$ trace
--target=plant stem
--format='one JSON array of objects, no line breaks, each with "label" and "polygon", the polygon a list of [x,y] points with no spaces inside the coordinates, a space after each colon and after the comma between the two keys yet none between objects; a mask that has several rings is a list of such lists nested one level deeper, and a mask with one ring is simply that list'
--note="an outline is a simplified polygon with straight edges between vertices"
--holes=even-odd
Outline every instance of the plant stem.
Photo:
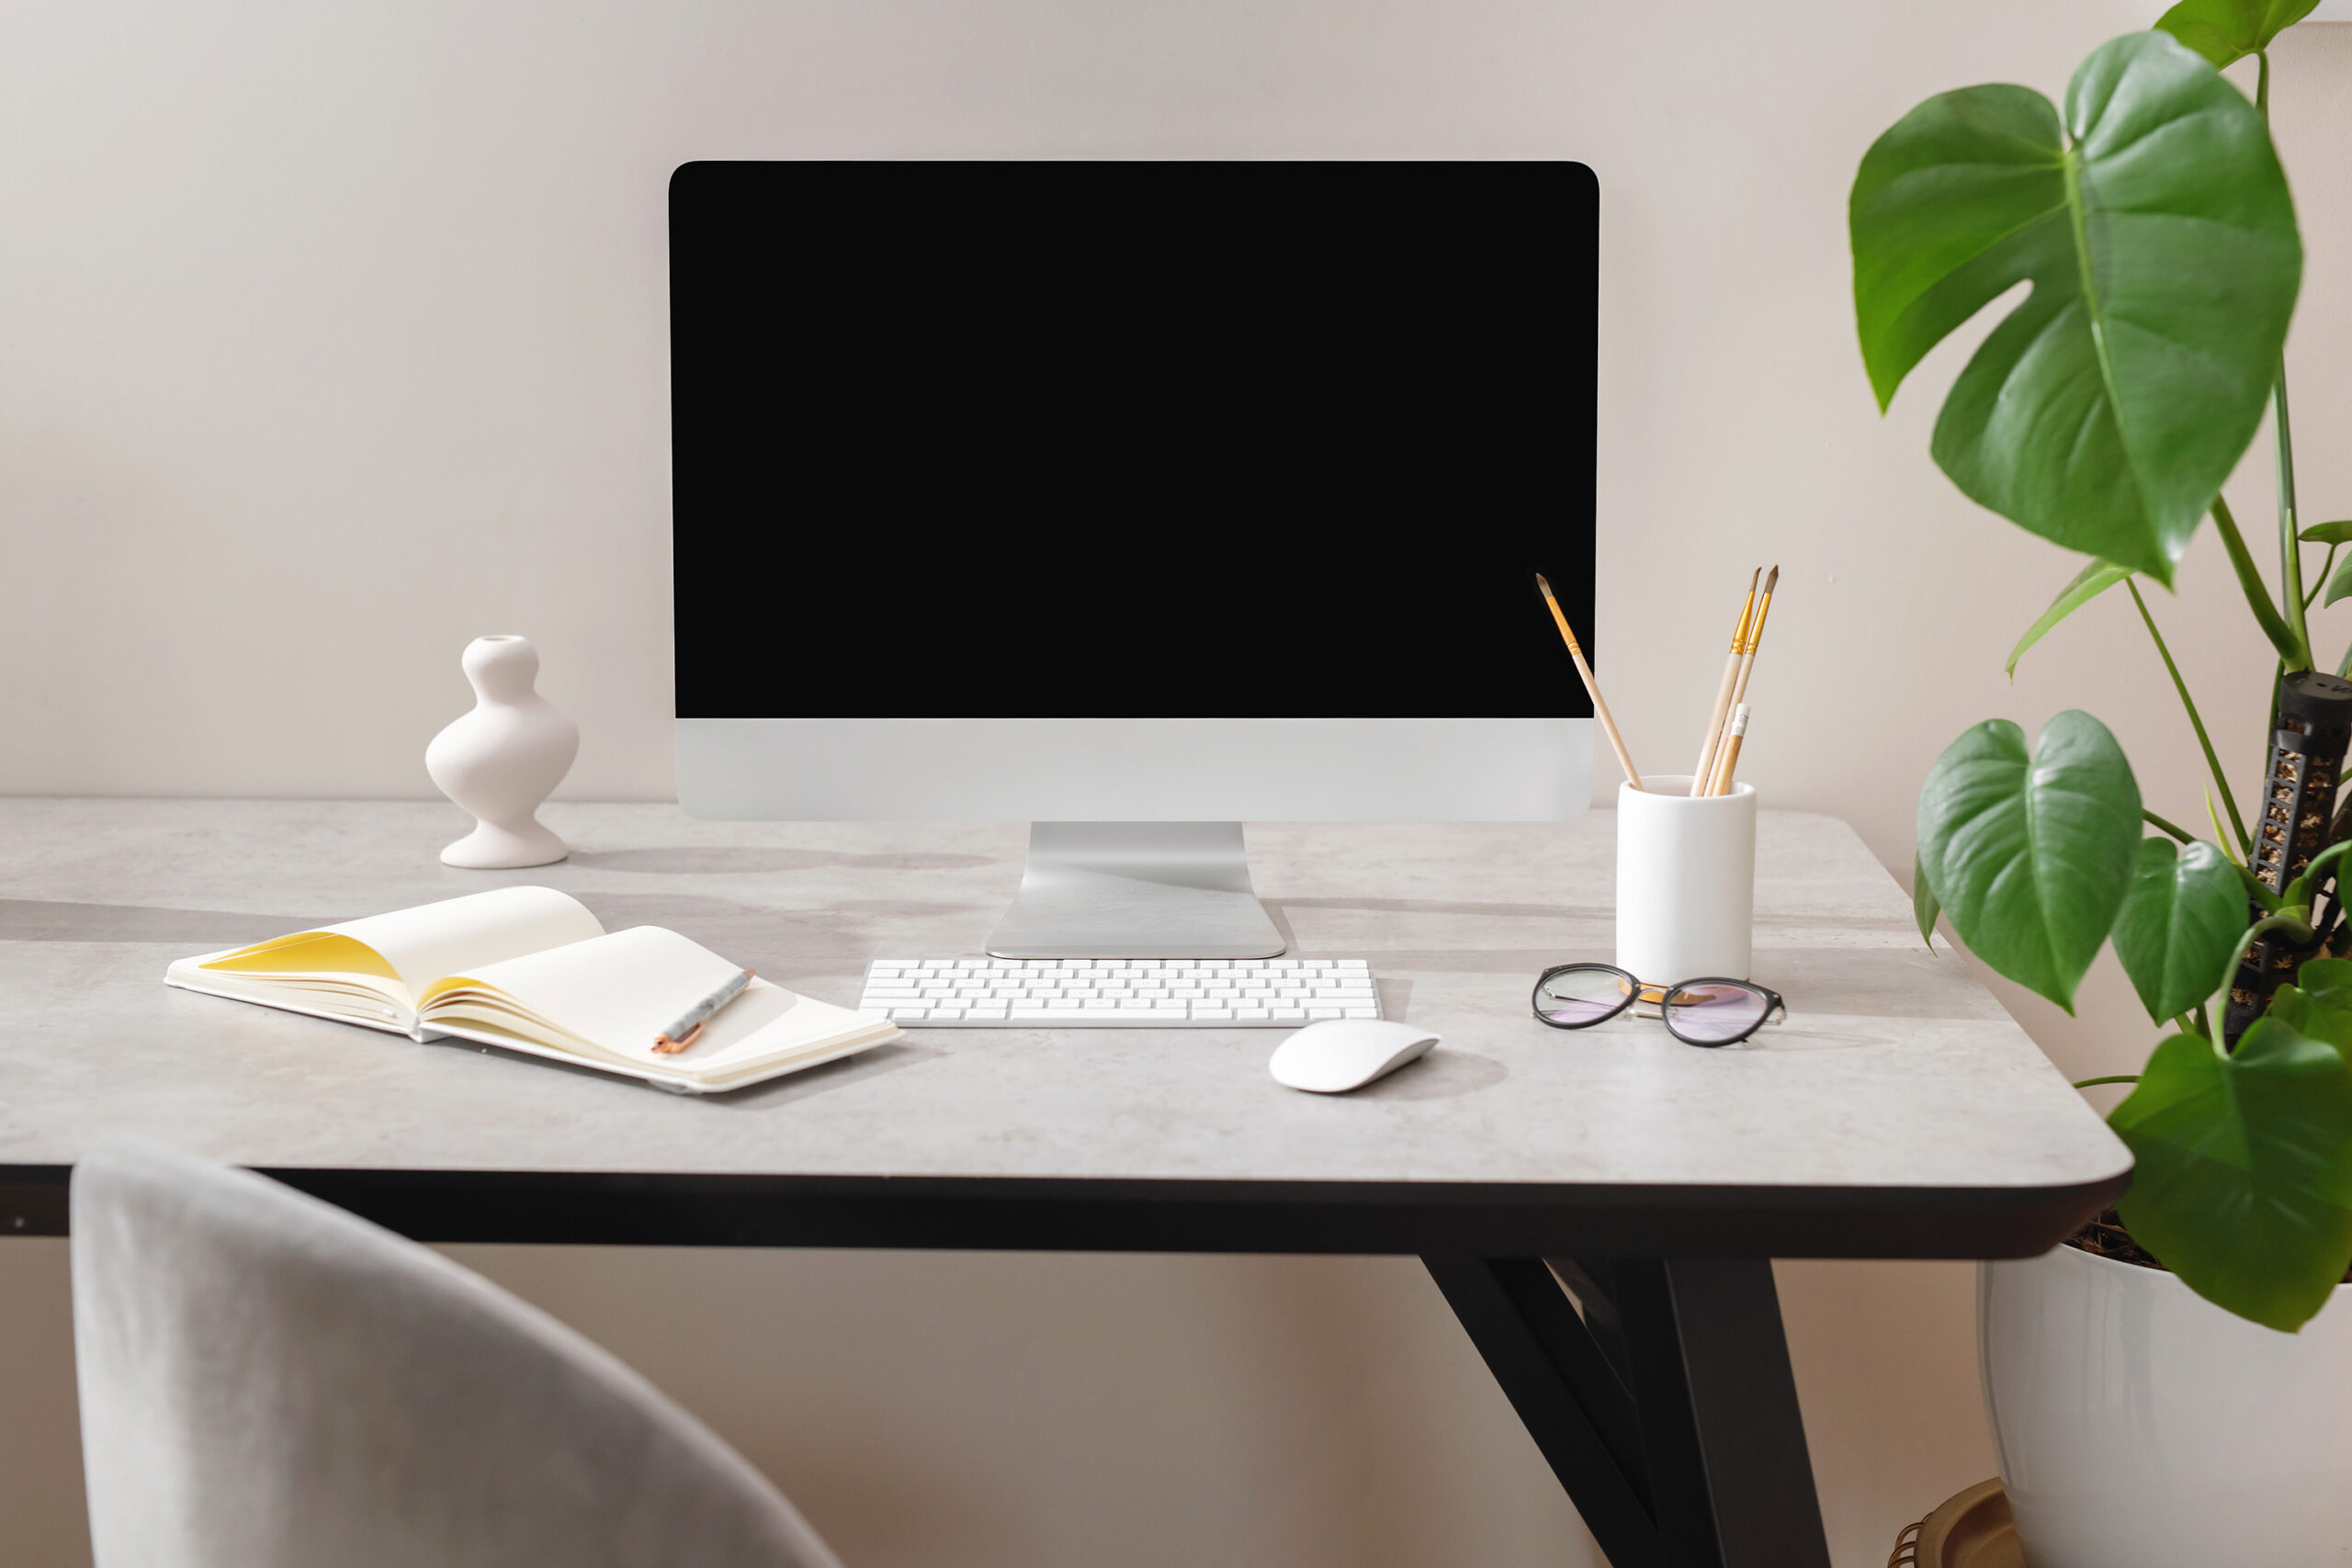
[{"label": "plant stem", "polygon": [[2267,128],[2268,121],[2267,98],[2270,77],[2270,64],[2267,51],[2256,51],[2258,66],[2257,87],[2256,97],[2256,107],[2263,118]]},{"label": "plant stem", "polygon": [[2306,604],[2296,522],[2297,502],[2286,373],[2282,356],[2274,388],[2274,420],[2278,510],[2280,533],[2281,592],[2290,628],[2307,655],[2311,645],[2305,615]]},{"label": "plant stem", "polygon": [[2214,1039],[2206,1003],[2201,1000],[2195,1009],[2195,1021],[2199,1035],[2211,1041]]},{"label": "plant stem", "polygon": [[2286,931],[2290,943],[2299,947],[2313,941],[2314,932],[2309,923],[2309,905],[2299,905],[2267,914],[2250,927],[2244,941],[2248,947],[2256,944],[2275,931]]},{"label": "plant stem", "polygon": [[2340,861],[2346,852],[2352,852],[2352,840],[2346,840],[2328,846],[2312,858],[2303,873],[2281,894],[2280,902],[2282,907],[2311,902],[2314,897],[2318,882],[2332,862]]},{"label": "plant stem", "polygon": [[[2202,802],[2206,807],[2210,822],[2214,829],[2215,836],[2212,841],[2234,865],[2244,869],[2246,864],[2245,855],[2250,852],[2250,840],[2244,852],[2228,841],[2232,834],[2223,828],[2219,809],[2213,800],[2211,788],[2201,788]],[[2245,829],[2237,829],[2237,837],[2245,837]]]},{"label": "plant stem", "polygon": [[2307,643],[2299,641],[2270,600],[2269,592],[2254,563],[2226,501],[2217,494],[2211,511],[2245,597],[2258,625],[2279,653],[2286,669],[2297,671],[2310,669],[2312,663]]},{"label": "plant stem", "polygon": [[[2275,733],[2278,728],[2278,693],[2286,667],[2283,660],[2275,663],[2266,725],[2262,733],[2263,759],[2256,795],[2257,805],[2266,802],[2271,792],[2271,772]],[[2347,649],[2347,659],[2352,660],[2352,649]]]},{"label": "plant stem", "polygon": [[2321,571],[2312,581],[2303,598],[2303,604],[2306,612],[2324,590],[2331,578],[2338,546],[2331,543]]},{"label": "plant stem", "polygon": [[2143,807],[2142,815],[2145,820],[2184,846],[2193,841],[2193,837],[2184,829]]},{"label": "plant stem", "polygon": [[2133,580],[2126,578],[2125,582],[2175,685],[2205,756],[2243,852],[2250,854],[2252,840],[2245,825],[2196,705]]},{"label": "plant stem", "polygon": [[2072,1086],[2078,1089],[2103,1085],[2123,1083],[2136,1084],[2141,1080],[2137,1075],[2117,1075],[2088,1078],[2076,1082]]}]

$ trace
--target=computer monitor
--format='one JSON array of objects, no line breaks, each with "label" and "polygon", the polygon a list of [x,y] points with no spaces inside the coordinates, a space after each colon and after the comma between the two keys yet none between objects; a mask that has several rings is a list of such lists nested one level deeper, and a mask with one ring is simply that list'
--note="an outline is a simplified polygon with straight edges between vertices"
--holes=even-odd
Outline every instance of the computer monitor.
[{"label": "computer monitor", "polygon": [[1598,183],[1574,162],[692,162],[670,187],[677,760],[681,801],[697,816],[736,818],[1021,819],[1034,824],[1023,891],[988,946],[1002,957],[1260,957],[1283,942],[1250,891],[1242,819],[1554,819],[1581,812],[1590,795],[1590,706],[1532,581],[1543,571],[1589,648],[1593,598]]}]

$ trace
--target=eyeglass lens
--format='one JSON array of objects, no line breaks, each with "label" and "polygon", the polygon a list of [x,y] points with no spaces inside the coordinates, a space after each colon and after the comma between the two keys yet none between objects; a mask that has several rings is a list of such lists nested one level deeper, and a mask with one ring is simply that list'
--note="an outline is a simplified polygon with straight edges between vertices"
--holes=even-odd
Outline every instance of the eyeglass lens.
[{"label": "eyeglass lens", "polygon": [[1727,983],[1702,983],[1678,987],[1668,995],[1663,1011],[1671,1031],[1690,1043],[1710,1045],[1728,1044],[1760,1025],[1770,1005],[1767,997],[1753,987]]},{"label": "eyeglass lens", "polygon": [[1622,1008],[1631,996],[1634,988],[1623,976],[1605,968],[1569,968],[1544,980],[1539,988],[1536,1012],[1547,1021],[1568,1027],[1579,1027],[1598,1022]]}]

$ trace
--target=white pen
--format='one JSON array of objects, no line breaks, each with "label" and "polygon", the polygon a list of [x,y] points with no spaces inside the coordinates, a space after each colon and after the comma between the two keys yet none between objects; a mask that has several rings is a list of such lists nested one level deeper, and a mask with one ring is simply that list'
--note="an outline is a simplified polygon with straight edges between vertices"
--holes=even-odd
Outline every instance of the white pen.
[{"label": "white pen", "polygon": [[695,1043],[707,1021],[742,993],[754,976],[746,969],[738,971],[707,997],[687,1010],[657,1036],[652,1047],[655,1054],[678,1054]]}]

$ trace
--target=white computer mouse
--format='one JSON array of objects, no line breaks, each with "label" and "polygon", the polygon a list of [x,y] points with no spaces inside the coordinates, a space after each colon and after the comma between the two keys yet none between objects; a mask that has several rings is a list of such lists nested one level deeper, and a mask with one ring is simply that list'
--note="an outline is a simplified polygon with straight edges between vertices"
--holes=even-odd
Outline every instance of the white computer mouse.
[{"label": "white computer mouse", "polygon": [[1341,1093],[1360,1088],[1427,1054],[1441,1037],[1424,1029],[1403,1022],[1374,1019],[1337,1019],[1312,1023],[1287,1037],[1270,1057],[1269,1071],[1278,1082],[1295,1089],[1319,1093]]}]

